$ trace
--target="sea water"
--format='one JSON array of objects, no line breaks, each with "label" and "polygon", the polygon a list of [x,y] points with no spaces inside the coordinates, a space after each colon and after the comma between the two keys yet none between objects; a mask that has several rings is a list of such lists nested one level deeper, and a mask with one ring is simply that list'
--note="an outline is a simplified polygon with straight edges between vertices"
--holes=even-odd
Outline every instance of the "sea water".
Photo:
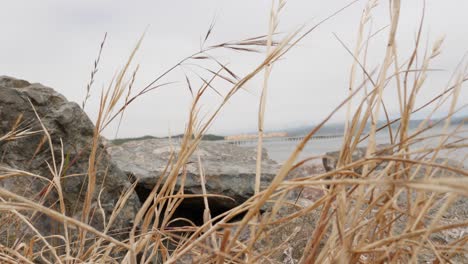
[{"label": "sea water", "polygon": [[[413,151],[417,149],[427,149],[437,147],[440,142],[447,138],[442,135],[453,133],[448,140],[444,144],[452,143],[461,146],[456,149],[446,149],[439,152],[438,157],[443,158],[447,158],[461,162],[468,168],[468,125],[463,126],[449,126],[445,132],[442,126],[434,127],[416,137],[420,139],[427,138],[411,145],[410,150]],[[332,151],[336,151],[340,149],[343,143],[343,137],[334,138],[314,139],[309,141],[299,156],[298,160],[300,160],[314,156],[319,156]],[[267,151],[270,158],[280,163],[288,159],[300,142],[298,141],[284,141],[279,139],[277,140],[269,140],[264,142],[263,146]],[[389,130],[383,130],[377,133],[376,138],[377,144],[390,144]],[[252,147],[256,146],[256,141],[241,145],[245,147]],[[362,141],[359,145],[361,147],[367,147],[368,139]],[[417,132],[414,128],[409,134]],[[316,162],[321,162],[321,159],[317,159]]]}]

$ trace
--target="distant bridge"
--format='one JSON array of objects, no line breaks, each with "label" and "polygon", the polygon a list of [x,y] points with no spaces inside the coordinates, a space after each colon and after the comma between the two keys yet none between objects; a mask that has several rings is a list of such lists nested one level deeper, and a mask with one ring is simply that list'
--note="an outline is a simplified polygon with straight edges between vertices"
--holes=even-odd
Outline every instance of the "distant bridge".
[{"label": "distant bridge", "polygon": [[[306,137],[304,136],[298,136],[294,137],[273,137],[263,138],[263,142],[280,142],[287,141],[296,142],[301,141]],[[246,138],[248,139],[229,140],[225,140],[226,143],[237,145],[243,145],[250,144],[258,142],[258,138]],[[318,135],[314,136],[309,140],[319,140],[332,139],[339,138],[343,137],[342,133],[341,135],[336,134],[334,135]]]}]

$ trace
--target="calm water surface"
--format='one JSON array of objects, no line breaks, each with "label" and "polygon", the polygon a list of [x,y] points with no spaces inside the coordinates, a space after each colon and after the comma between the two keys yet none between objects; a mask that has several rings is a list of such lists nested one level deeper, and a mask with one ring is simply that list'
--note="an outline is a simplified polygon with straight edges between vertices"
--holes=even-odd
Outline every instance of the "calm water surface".
[{"label": "calm water surface", "polygon": [[[309,157],[323,154],[327,152],[338,150],[342,144],[343,138],[333,138],[329,139],[310,140],[299,157],[299,159],[303,159]],[[266,141],[263,145],[267,150],[270,158],[280,163],[284,162],[290,155],[294,151],[296,146],[300,142],[282,141]],[[417,137],[420,138],[430,136],[436,136],[413,145],[413,149],[419,148],[436,147],[442,138],[441,135],[443,131],[442,127],[435,127],[430,130]],[[448,157],[464,163],[465,167],[468,167],[468,148],[466,147],[455,150],[457,151],[449,150],[451,151],[445,150],[441,152],[440,157]],[[460,144],[468,144],[468,125],[466,125],[457,129],[457,133],[452,136],[448,142]],[[377,134],[376,140],[378,144],[385,144],[390,143],[390,139],[388,131],[383,131]],[[456,126],[451,126],[447,129],[448,133],[453,132],[458,128]],[[251,142],[241,146],[250,147],[254,147],[257,142]],[[361,142],[360,146],[366,146],[368,140]]]}]

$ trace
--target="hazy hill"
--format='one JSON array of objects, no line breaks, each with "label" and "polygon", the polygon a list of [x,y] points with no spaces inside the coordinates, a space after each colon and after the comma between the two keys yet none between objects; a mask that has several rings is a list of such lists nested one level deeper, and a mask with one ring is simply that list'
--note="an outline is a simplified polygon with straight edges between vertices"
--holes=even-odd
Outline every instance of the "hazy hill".
[{"label": "hazy hill", "polygon": [[[332,134],[342,134],[344,131],[344,123],[334,123],[326,125],[317,132],[317,135]],[[311,131],[315,126],[302,126],[286,130],[289,136],[299,136],[304,135]],[[453,117],[451,121],[451,125],[457,125],[462,123],[466,124],[468,120],[468,116],[460,116],[458,117]],[[421,119],[410,120],[410,129],[416,128],[423,120]],[[378,121],[378,127],[385,125],[387,121]],[[395,122],[391,127],[396,128],[399,126],[399,122]],[[364,132],[368,132],[370,128],[370,125],[367,125]],[[432,122],[433,123],[440,121],[440,119],[433,119]],[[444,123],[442,122],[439,124],[441,125]]]},{"label": "hazy hill", "polygon": [[[170,137],[156,137],[149,135],[144,135],[146,136],[131,138],[120,138],[112,140],[110,140],[113,144],[118,145],[131,141],[136,141],[150,139],[167,139]],[[203,136],[202,140],[210,141],[223,140],[224,140],[224,136],[221,136],[212,134],[208,134]],[[183,137],[183,133],[178,135],[172,136],[171,138],[175,139],[179,139]]]}]

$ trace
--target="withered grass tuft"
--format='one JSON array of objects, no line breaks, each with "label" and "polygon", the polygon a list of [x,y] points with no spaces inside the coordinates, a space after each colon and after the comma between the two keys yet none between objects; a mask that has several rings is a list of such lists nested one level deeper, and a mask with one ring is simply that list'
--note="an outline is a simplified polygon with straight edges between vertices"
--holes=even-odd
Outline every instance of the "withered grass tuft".
[{"label": "withered grass tuft", "polygon": [[[216,217],[211,216],[205,188],[203,192],[206,207],[202,226],[197,226],[186,219],[186,227],[169,227],[174,209],[187,197],[182,188],[176,188],[177,178],[185,178],[185,167],[190,157],[197,154],[197,148],[204,135],[226,103],[253,78],[262,73],[264,79],[258,113],[258,159],[260,161],[267,88],[272,66],[300,41],[323,23],[337,15],[354,2],[309,28],[305,27],[289,34],[278,34],[276,30],[285,1],[272,2],[269,32],[263,36],[207,46],[214,29],[214,22],[204,37],[201,50],[181,60],[140,90],[133,86],[138,66],[132,71],[131,64],[143,38],[139,40],[124,66],[101,95],[99,112],[94,133],[94,140],[90,144],[89,168],[85,173],[88,179],[83,189],[86,197],[80,219],[72,218],[60,198],[57,211],[0,187],[0,223],[14,231],[19,222],[35,233],[33,241],[22,241],[20,237],[11,237],[12,243],[0,246],[0,262],[5,263],[174,263],[185,260],[195,263],[418,263],[428,261],[435,263],[461,263],[468,260],[467,242],[468,218],[451,217],[455,210],[466,211],[468,192],[468,173],[464,167],[466,156],[454,162],[445,158],[447,153],[468,148],[463,124],[454,128],[450,125],[451,117],[467,105],[457,106],[462,85],[468,80],[466,68],[460,67],[447,87],[443,87],[438,95],[419,106],[415,99],[424,92],[426,78],[431,72],[431,64],[441,54],[443,39],[437,40],[429,50],[421,50],[423,17],[409,58],[403,57],[397,47],[400,7],[400,0],[389,1],[390,26],[372,32],[372,13],[378,1],[370,0],[362,14],[354,48],[350,48],[336,36],[353,59],[349,79],[349,96],[330,113],[300,142],[266,189],[260,189],[261,163],[257,164],[255,195],[241,205]],[[91,226],[91,205],[100,187],[95,184],[96,165],[99,161],[97,150],[101,132],[142,95],[171,83],[164,80],[168,74],[189,63],[199,65],[212,78],[204,79],[198,90],[187,75],[184,80],[193,98],[185,133],[178,153],[173,153],[164,173],[165,177],[151,192],[136,216],[130,230],[109,230],[133,190],[124,193],[114,211],[106,220],[104,229],[98,230]],[[293,169],[307,160],[297,160],[307,141],[341,109],[346,109],[347,119],[345,132],[336,168],[332,171],[295,178],[287,177]],[[227,66],[209,53],[217,48],[247,53],[265,51],[265,59],[245,76],[239,76]],[[48,182],[62,198],[61,180],[65,158],[55,156],[50,175],[35,175],[29,172],[2,169],[0,179],[20,175]],[[370,39],[377,34],[388,34],[384,53],[378,68],[369,69],[366,63]],[[45,237],[34,226],[34,214],[42,214],[55,220],[61,227],[54,237]],[[199,118],[202,97],[209,91],[213,91],[222,97],[218,106],[210,115]],[[399,117],[392,120],[387,112],[384,93],[388,90],[394,91],[398,97]],[[23,128],[14,128],[11,132],[0,137],[0,142],[39,133]],[[391,137],[384,151],[377,151],[376,133],[386,129]],[[416,130],[409,128],[412,116],[423,111],[429,113]],[[324,194],[301,204],[303,190],[318,189]],[[352,159],[358,144],[366,139],[367,147],[364,158]],[[434,125],[429,121],[445,105],[450,105],[444,118]],[[100,57],[94,65],[83,106],[88,98]],[[230,90],[223,92],[213,86],[218,79],[230,85]],[[444,133],[428,136],[425,132],[440,124]],[[387,124],[379,127],[377,122],[382,110]],[[200,157],[201,182],[205,183]],[[124,235],[124,239],[117,238],[115,231]],[[47,128],[43,127],[43,131],[48,137]],[[229,221],[240,216],[240,221]]]}]

